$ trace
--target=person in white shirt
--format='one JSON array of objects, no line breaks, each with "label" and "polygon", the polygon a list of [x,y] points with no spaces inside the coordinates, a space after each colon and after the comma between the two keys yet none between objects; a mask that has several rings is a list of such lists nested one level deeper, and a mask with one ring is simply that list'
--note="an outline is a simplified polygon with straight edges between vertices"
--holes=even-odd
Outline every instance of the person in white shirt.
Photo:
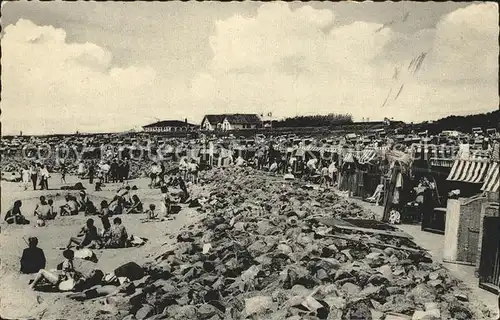
[{"label": "person in white shirt", "polygon": [[80,162],[78,165],[78,175],[80,179],[83,179],[85,171],[85,167],[83,162]]},{"label": "person in white shirt", "polygon": [[188,168],[191,181],[193,184],[197,184],[198,182],[198,168],[199,170],[198,164],[195,159],[191,159],[190,163],[188,163]]},{"label": "person in white shirt", "polygon": [[48,190],[48,180],[50,176],[50,175],[46,166],[44,165],[42,165],[40,170],[41,184],[41,189],[44,190]]},{"label": "person in white shirt", "polygon": [[328,168],[328,172],[330,176],[330,185],[333,186],[336,184],[337,176],[337,171],[338,171],[334,161],[332,161],[329,166]]},{"label": "person in white shirt", "polygon": [[22,170],[21,174],[22,176],[22,184],[24,188],[25,192],[27,190],[30,182],[30,171],[26,165]]},{"label": "person in white shirt", "polygon": [[245,164],[245,160],[240,156],[238,156],[238,158],[236,160],[236,166],[243,166]]},{"label": "person in white shirt", "polygon": [[309,176],[311,176],[315,174],[317,169],[316,166],[318,160],[313,158],[314,159],[310,159],[306,164],[307,170],[308,171],[307,174]]},{"label": "person in white shirt", "polygon": [[278,164],[277,164],[276,160],[274,160],[269,169],[270,174],[271,173],[275,173],[276,172],[278,168]]},{"label": "person in white shirt", "polygon": [[101,169],[103,174],[104,182],[104,183],[108,183],[109,181],[109,177],[110,165],[106,162],[102,165]]}]

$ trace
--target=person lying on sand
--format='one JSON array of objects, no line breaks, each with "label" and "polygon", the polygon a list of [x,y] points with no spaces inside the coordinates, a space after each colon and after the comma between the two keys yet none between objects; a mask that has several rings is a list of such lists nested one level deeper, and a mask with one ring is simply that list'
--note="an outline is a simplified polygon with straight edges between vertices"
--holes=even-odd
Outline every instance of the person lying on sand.
[{"label": "person lying on sand", "polygon": [[69,249],[72,245],[72,244],[76,244],[78,249],[83,248],[96,248],[100,247],[100,238],[97,229],[94,224],[94,219],[88,219],[85,226],[82,228],[77,237],[71,237],[65,249]]},{"label": "person lying on sand", "polygon": [[74,197],[70,195],[66,195],[65,197],[66,203],[60,207],[60,214],[61,216],[70,215],[77,215],[78,213],[78,205]]},{"label": "person lying on sand", "polygon": [[[67,295],[69,298],[78,301],[82,301],[104,296],[111,296],[120,293],[131,294],[135,291],[135,287],[132,281],[138,280],[144,277],[150,270],[144,268],[133,262],[129,262],[118,267],[112,272],[105,275],[99,270],[94,270],[93,275],[94,276],[86,277],[93,280],[83,280],[81,286],[77,284],[75,287],[75,291],[82,291],[84,292]],[[87,290],[81,290],[81,288],[86,288]]]},{"label": "person lying on sand", "polygon": [[51,286],[56,287],[61,291],[69,291],[73,290],[77,280],[82,276],[75,270],[73,265],[74,253],[72,250],[65,250],[63,253],[64,261],[58,265],[56,270],[49,271],[45,269],[41,269],[36,275],[34,279],[30,283],[30,289],[36,290],[38,286],[44,282],[48,282]]},{"label": "person lying on sand", "polygon": [[12,208],[8,210],[4,219],[8,224],[20,224],[22,225],[31,223],[22,215],[20,208],[22,207],[22,203],[20,200],[16,200],[14,203]]},{"label": "person lying on sand", "polygon": [[44,252],[41,248],[37,247],[38,243],[38,239],[35,237],[29,237],[28,240],[28,248],[24,249],[22,256],[20,260],[20,272],[24,274],[31,274],[36,273],[42,269],[46,268],[46,260]]}]

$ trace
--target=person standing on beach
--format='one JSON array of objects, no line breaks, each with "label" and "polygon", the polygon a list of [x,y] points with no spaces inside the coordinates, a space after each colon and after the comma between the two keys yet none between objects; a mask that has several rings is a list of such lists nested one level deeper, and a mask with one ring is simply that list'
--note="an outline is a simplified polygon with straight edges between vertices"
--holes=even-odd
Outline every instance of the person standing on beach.
[{"label": "person standing on beach", "polygon": [[25,192],[27,190],[30,182],[30,170],[26,165],[23,169],[21,174],[22,178],[22,184],[24,188]]},{"label": "person standing on beach", "polygon": [[30,168],[30,173],[31,179],[33,186],[33,190],[37,190],[36,189],[38,178],[39,169],[36,165],[32,164]]},{"label": "person standing on beach", "polygon": [[95,165],[93,161],[92,160],[89,164],[88,170],[89,180],[89,184],[91,184],[92,186],[93,182],[95,173]]},{"label": "person standing on beach", "polygon": [[79,162],[78,167],[78,175],[80,179],[84,179],[85,167],[83,162]]}]

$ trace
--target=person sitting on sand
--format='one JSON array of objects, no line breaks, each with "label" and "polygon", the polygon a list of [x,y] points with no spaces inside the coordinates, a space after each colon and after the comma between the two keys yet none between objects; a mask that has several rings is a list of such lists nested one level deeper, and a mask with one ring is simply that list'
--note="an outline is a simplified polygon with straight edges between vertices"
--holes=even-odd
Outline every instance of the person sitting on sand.
[{"label": "person sitting on sand", "polygon": [[22,215],[20,208],[22,207],[22,203],[20,200],[16,200],[12,208],[8,210],[4,219],[8,224],[20,224],[22,225],[31,223]]},{"label": "person sitting on sand", "polygon": [[53,204],[54,203],[53,199],[49,199],[47,202],[49,207],[50,207],[50,210],[47,218],[48,220],[52,220],[56,218],[57,213],[54,209]]},{"label": "person sitting on sand", "polygon": [[36,290],[37,286],[41,284],[43,281],[47,282],[53,286],[57,286],[60,291],[69,291],[73,290],[76,282],[80,278],[80,274],[74,269],[73,261],[74,257],[74,251],[70,250],[63,251],[64,261],[58,265],[56,270],[49,271],[45,269],[41,269],[36,275],[30,285],[30,289]]},{"label": "person sitting on sand", "polygon": [[125,188],[121,188],[120,191],[119,189],[116,195],[121,198],[123,199],[125,205],[131,205],[132,203],[132,201],[130,193],[130,186],[127,185]]},{"label": "person sitting on sand", "polygon": [[170,215],[171,211],[171,200],[168,193],[168,189],[166,186],[162,186],[164,187],[161,187],[161,214],[167,217]]},{"label": "person sitting on sand", "polygon": [[66,201],[66,203],[62,206],[60,208],[60,214],[61,216],[70,215],[77,215],[78,213],[78,205],[74,197],[70,195],[66,195],[65,199]]},{"label": "person sitting on sand", "polygon": [[84,212],[85,215],[91,215],[95,214],[97,210],[96,210],[95,206],[91,200],[88,197],[87,193],[83,190],[79,191],[80,198],[76,200],[78,205],[78,211],[80,212]]},{"label": "person sitting on sand", "polygon": [[113,221],[113,225],[110,230],[110,237],[105,246],[107,248],[122,248],[126,247],[126,244],[128,239],[128,235],[126,229],[122,224],[122,220],[118,217],[116,217]]},{"label": "person sitting on sand", "polygon": [[109,208],[108,204],[106,200],[103,200],[101,203],[101,209],[99,215],[100,218],[102,223],[104,232],[102,233],[104,234],[108,232],[110,230],[111,226],[109,219],[110,216],[112,215],[109,209]]},{"label": "person sitting on sand", "polygon": [[98,234],[97,228],[95,227],[93,219],[88,219],[85,226],[82,228],[77,237],[71,237],[65,249],[69,249],[73,244],[77,244],[77,249],[86,248],[94,248],[99,247],[100,238]]},{"label": "person sitting on sand", "polygon": [[109,204],[109,209],[112,213],[114,215],[120,215],[123,213],[124,203],[122,198],[118,196],[115,196],[111,202]]},{"label": "person sitting on sand", "polygon": [[34,211],[34,215],[39,219],[44,220],[42,221],[48,220],[51,215],[51,207],[47,202],[45,196],[41,196],[40,198],[40,202],[36,207]]},{"label": "person sitting on sand", "polygon": [[32,274],[38,272],[46,267],[46,260],[44,252],[41,248],[37,247],[38,243],[38,239],[35,237],[29,237],[28,240],[28,248],[24,249],[20,262],[20,272],[24,274]]},{"label": "person sitting on sand", "polygon": [[155,211],[156,207],[154,204],[150,204],[149,207],[149,208],[146,212],[146,219],[148,220],[152,220],[157,219],[158,215]]},{"label": "person sitting on sand", "polygon": [[143,211],[143,205],[141,201],[137,195],[133,195],[132,198],[132,204],[130,208],[128,209],[126,213],[128,214],[132,213],[133,214],[138,213],[142,213]]}]

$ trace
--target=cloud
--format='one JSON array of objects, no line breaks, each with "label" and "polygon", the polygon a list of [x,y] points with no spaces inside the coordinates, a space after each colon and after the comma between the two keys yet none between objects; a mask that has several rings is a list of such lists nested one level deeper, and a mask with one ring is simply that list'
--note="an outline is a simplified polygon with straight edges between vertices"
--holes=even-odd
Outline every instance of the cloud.
[{"label": "cloud", "polygon": [[[329,9],[317,10],[306,4],[293,10],[286,2],[263,3],[253,15],[234,15],[222,20],[214,20],[214,32],[206,41],[214,56],[206,66],[185,82],[186,75],[168,73],[156,60],[152,65],[138,62],[118,65],[114,60],[114,54],[103,45],[69,42],[63,29],[38,25],[23,19],[5,28],[2,40],[2,128],[4,133],[36,133],[125,130],[153,121],[154,117],[200,121],[205,113],[235,112],[272,113],[277,117],[321,113],[351,113],[356,118],[382,119],[387,116],[407,121],[419,121],[451,115],[490,111],[498,108],[498,28],[497,3],[473,4],[442,16],[435,27],[408,33],[375,22],[359,21],[341,25],[336,24],[337,14]],[[419,71],[414,74],[407,68],[421,53],[426,53]],[[169,60],[167,55],[160,63],[175,63],[176,59]],[[148,50],[147,46],[134,46],[134,50]],[[170,45],[160,41],[155,45],[161,48]],[[189,61],[189,51],[183,57]]]},{"label": "cloud", "polygon": [[[214,111],[220,107],[227,111],[271,112],[278,116],[292,116],[298,113],[351,112],[356,118],[367,117],[378,119],[388,116],[408,121],[417,121],[449,115],[489,111],[498,106],[497,86],[498,20],[495,3],[472,5],[443,16],[435,29],[424,29],[411,34],[400,33],[380,24],[361,21],[330,29],[334,22],[334,14],[329,10],[316,10],[307,5],[293,11],[286,3],[271,3],[262,5],[256,16],[249,18],[237,16],[216,23],[216,32],[210,40],[214,56],[208,70],[194,80],[192,89],[196,92],[198,101],[203,101]],[[408,71],[409,63],[423,53],[427,53],[420,66],[420,70],[414,74]],[[392,88],[392,100],[382,108],[383,103]],[[392,80],[396,67],[400,70],[399,80]],[[400,90],[398,98],[393,100]]]},{"label": "cloud", "polygon": [[[22,131],[26,133],[90,131],[127,130],[142,124],[152,115],[159,114],[173,104],[179,103],[185,96],[185,89],[160,77],[152,67],[134,65],[124,68],[113,67],[112,54],[104,48],[91,43],[67,43],[65,31],[51,26],[38,26],[27,20],[20,19],[15,25],[7,25],[2,42],[3,55],[2,60],[2,117],[4,133],[15,133]],[[165,88],[173,89],[170,93]]]}]

